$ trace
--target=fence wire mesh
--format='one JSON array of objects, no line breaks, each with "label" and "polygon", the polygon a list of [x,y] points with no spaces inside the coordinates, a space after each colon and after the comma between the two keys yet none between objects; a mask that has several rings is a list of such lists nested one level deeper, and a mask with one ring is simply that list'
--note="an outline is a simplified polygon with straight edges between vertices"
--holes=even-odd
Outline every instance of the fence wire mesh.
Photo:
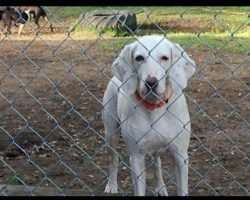
[{"label": "fence wire mesh", "polygon": [[[43,7],[50,21],[39,19],[40,29],[31,21],[26,23],[21,34],[17,34],[18,28],[12,23],[10,35],[2,28],[3,32],[0,36],[0,182],[0,195],[105,195],[104,190],[108,180],[108,157],[102,117],[102,101],[104,92],[112,76],[111,65],[125,45],[137,40],[142,35],[160,34],[181,45],[196,64],[196,71],[184,91],[188,104],[192,128],[189,149],[189,195],[250,195],[250,98],[249,94],[250,76],[249,49],[250,45],[249,26],[249,7],[233,8],[211,7],[130,7],[126,8],[110,7]],[[84,16],[95,9],[100,13],[104,12],[117,16],[121,10],[130,10],[136,14],[137,23],[135,29],[117,31],[101,28],[91,19],[78,16]],[[116,152],[119,158],[118,186],[118,195],[133,195],[133,184],[128,152],[121,136],[118,143]],[[163,176],[169,195],[176,195],[176,183],[174,175],[174,168],[170,155],[162,155],[162,168]],[[146,160],[147,175],[146,180],[146,195],[154,195],[155,180],[152,168],[155,162],[150,155]],[[54,32],[50,32],[49,23],[53,24]]]}]

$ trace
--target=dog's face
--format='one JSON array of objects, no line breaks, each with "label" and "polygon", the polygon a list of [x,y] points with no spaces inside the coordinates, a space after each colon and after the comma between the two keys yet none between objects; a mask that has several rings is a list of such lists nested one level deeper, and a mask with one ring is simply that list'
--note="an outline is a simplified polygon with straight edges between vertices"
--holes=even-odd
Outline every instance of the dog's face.
[{"label": "dog's face", "polygon": [[171,48],[167,42],[167,41],[162,38],[156,37],[158,38],[151,38],[151,41],[149,43],[147,37],[139,39],[139,42],[137,42],[132,50],[132,57],[134,65],[135,71],[136,72],[138,81],[137,90],[142,97],[146,100],[150,102],[154,102],[166,96],[168,79],[167,79],[170,66],[171,66]]},{"label": "dog's face", "polygon": [[166,97],[167,91],[169,87],[173,89],[175,93],[180,93],[187,85],[187,80],[191,77],[195,70],[195,64],[193,60],[191,60],[181,47],[177,44],[171,42],[162,36],[143,36],[139,40],[124,47],[118,58],[115,61],[112,66],[114,75],[123,82],[122,89],[130,95],[135,93],[136,89],[145,100],[151,102],[156,102]]}]

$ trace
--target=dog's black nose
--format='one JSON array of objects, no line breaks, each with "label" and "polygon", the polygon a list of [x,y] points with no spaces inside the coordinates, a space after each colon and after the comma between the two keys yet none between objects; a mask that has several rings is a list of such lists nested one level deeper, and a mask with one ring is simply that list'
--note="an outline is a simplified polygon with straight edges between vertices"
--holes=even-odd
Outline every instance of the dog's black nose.
[{"label": "dog's black nose", "polygon": [[145,80],[145,84],[148,89],[150,89],[155,90],[158,85],[158,80],[154,77],[149,77]]}]

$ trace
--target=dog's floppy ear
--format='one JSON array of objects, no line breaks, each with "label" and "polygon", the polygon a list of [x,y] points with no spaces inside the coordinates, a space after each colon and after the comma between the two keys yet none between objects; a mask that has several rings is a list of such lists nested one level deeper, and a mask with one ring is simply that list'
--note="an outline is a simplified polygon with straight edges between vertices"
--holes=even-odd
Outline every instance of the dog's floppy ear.
[{"label": "dog's floppy ear", "polygon": [[134,45],[134,43],[132,43],[125,46],[119,55],[113,63],[112,65],[112,69],[114,76],[115,76],[122,82],[122,86],[121,87],[124,91],[130,95],[135,93],[137,85],[137,79],[134,69],[135,71],[132,59],[132,49]]},{"label": "dog's floppy ear", "polygon": [[179,44],[175,43],[173,43],[173,45],[171,49],[172,65],[170,70],[170,74],[169,74],[171,82],[172,89],[173,89],[175,93],[179,94],[182,93],[182,90],[187,87],[187,82],[190,77],[194,74],[196,67],[195,63],[180,46]]}]

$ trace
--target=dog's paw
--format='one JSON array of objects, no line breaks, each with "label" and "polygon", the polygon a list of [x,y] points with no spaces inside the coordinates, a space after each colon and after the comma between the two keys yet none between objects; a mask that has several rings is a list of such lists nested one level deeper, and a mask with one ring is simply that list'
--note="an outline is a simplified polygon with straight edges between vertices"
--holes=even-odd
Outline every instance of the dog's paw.
[{"label": "dog's paw", "polygon": [[165,186],[160,186],[162,187],[158,186],[155,190],[155,194],[158,196],[168,196],[168,194],[167,190]]},{"label": "dog's paw", "polygon": [[108,184],[107,184],[104,192],[107,193],[117,193],[118,191],[118,186],[113,184],[112,185]]}]

